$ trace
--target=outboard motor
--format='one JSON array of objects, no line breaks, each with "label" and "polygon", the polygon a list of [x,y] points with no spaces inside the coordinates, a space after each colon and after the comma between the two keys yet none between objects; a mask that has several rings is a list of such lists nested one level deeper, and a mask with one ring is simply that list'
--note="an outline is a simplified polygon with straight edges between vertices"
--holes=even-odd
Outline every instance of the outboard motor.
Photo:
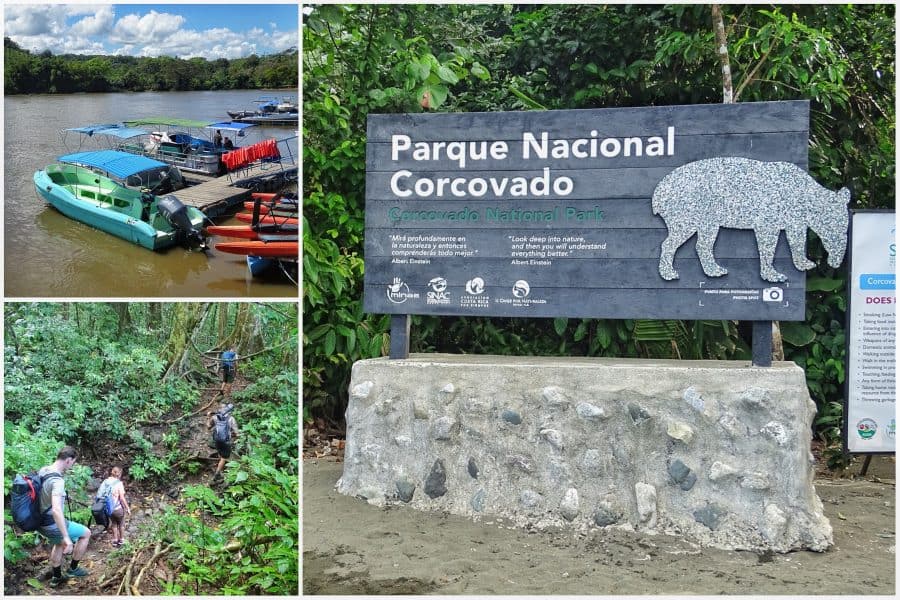
[{"label": "outboard motor", "polygon": [[187,207],[174,195],[166,195],[157,198],[157,206],[159,211],[166,219],[169,224],[185,239],[193,246],[202,249],[206,249],[206,242],[201,233],[193,226],[188,215]]}]

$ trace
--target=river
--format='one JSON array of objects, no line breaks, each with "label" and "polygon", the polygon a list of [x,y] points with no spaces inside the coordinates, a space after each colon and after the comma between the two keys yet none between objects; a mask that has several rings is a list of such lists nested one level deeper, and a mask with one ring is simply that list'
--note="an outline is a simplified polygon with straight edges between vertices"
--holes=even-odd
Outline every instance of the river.
[{"label": "river", "polygon": [[[176,246],[165,251],[153,252],[70,219],[57,212],[36,193],[32,180],[34,172],[54,162],[58,156],[77,149],[77,134],[68,133],[64,147],[59,132],[67,128],[159,116],[190,119],[228,121],[227,111],[254,108],[253,100],[265,96],[298,95],[294,92],[240,91],[161,92],[6,96],[4,100],[5,155],[4,183],[5,294],[8,298],[53,297],[174,297],[185,298],[212,297],[297,297],[297,286],[282,274],[275,271],[260,279],[250,276],[243,256],[224,254],[211,249],[208,253],[194,252]],[[246,143],[274,137],[279,139],[298,135],[289,127],[256,127]],[[239,224],[237,220],[227,218],[216,224]],[[297,138],[290,142],[297,162]],[[96,143],[81,149],[97,149]]]}]

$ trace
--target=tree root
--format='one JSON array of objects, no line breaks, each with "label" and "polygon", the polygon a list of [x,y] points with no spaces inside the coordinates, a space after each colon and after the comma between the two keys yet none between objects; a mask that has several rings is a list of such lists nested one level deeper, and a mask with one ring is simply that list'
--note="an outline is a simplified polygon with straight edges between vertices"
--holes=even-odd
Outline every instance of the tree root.
[{"label": "tree root", "polygon": [[131,581],[131,574],[136,560],[143,550],[142,548],[135,551],[130,562],[128,564],[123,577],[117,590],[115,595],[121,595],[123,589],[126,593],[126,595],[131,595],[130,583]]}]

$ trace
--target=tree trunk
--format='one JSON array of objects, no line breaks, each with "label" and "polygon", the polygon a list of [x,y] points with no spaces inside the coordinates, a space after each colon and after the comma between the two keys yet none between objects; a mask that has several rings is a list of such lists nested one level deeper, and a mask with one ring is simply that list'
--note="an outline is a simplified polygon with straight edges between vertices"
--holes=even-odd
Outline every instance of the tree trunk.
[{"label": "tree trunk", "polygon": [[195,335],[198,325],[202,323],[209,310],[210,303],[174,303],[170,305],[172,313],[170,317],[171,329],[166,345],[163,351],[163,357],[166,361],[167,367],[164,379],[174,376],[180,376],[189,370],[189,356],[190,352],[189,341]]},{"label": "tree trunk", "polygon": [[728,51],[726,35],[720,4],[712,4],[712,17],[715,35],[716,45],[716,52],[720,59],[723,84],[723,103],[728,104],[733,102],[733,87],[730,66],[730,60]]},{"label": "tree trunk", "polygon": [[117,335],[120,339],[127,329],[131,328],[132,321],[129,310],[129,303],[121,302],[110,303],[117,315],[118,321]]}]

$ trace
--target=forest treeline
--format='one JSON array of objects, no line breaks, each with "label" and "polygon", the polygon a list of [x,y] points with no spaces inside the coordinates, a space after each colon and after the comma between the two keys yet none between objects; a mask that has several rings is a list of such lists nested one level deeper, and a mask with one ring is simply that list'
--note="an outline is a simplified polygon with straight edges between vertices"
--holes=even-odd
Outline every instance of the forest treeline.
[{"label": "forest treeline", "polygon": [[251,55],[245,58],[208,60],[203,58],[143,57],[96,55],[54,55],[48,51],[35,54],[21,48],[9,38],[4,38],[4,73],[6,94],[145,91],[174,91],[291,88],[298,86],[298,50],[294,48],[275,54],[263,56]]},{"label": "forest treeline", "polygon": [[[327,5],[313,7],[303,29],[304,125],[304,416],[340,418],[346,405],[350,369],[354,361],[386,354],[389,342],[389,317],[362,312],[366,120],[369,113],[469,112],[679,105],[723,102],[723,73],[709,5]],[[895,204],[895,48],[894,5],[721,5],[735,102],[809,99],[810,111],[809,173],[826,188],[851,187],[854,207],[889,208]],[[523,355],[749,359],[749,327],[732,321],[655,321],[588,319],[515,319],[413,316],[410,351]],[[812,236],[809,251],[819,265],[807,278],[806,322],[781,323],[785,357],[804,367],[811,395],[820,409],[816,428],[835,450],[839,448],[845,357],[845,271],[825,265],[821,244]]]}]

